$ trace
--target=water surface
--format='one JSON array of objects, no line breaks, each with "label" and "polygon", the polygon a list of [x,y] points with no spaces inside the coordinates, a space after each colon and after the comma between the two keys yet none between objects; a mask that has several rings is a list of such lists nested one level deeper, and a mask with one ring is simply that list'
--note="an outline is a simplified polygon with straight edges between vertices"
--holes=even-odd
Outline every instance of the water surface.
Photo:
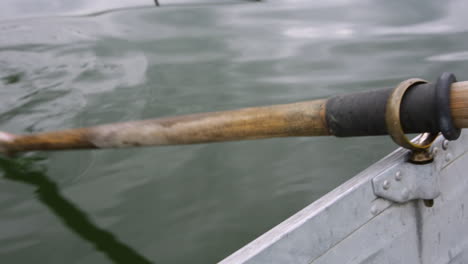
[{"label": "water surface", "polygon": [[[434,80],[443,71],[453,72],[461,79],[468,80],[468,25],[465,18],[466,2],[462,1],[393,1],[335,0],[323,2],[302,0],[276,1],[160,1],[161,7],[157,9],[152,1],[102,1],[6,0],[0,4],[0,129],[18,134],[94,125],[103,123],[298,101],[369,89],[391,87],[410,76]],[[387,137],[371,137],[347,139],[320,137],[280,139],[170,147],[117,150],[52,152],[34,152],[15,159],[0,158],[0,259],[6,263],[30,263],[39,259],[45,263],[215,263],[282,221],[382,157],[396,147]]]}]

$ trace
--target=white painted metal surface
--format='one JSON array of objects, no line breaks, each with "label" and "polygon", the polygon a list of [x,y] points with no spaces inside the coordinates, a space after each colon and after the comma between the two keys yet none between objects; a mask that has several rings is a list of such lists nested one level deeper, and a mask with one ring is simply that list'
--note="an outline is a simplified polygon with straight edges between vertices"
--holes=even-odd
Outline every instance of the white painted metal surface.
[{"label": "white painted metal surface", "polygon": [[[376,263],[380,264],[401,263],[418,263],[422,264],[443,263],[468,263],[468,212],[464,213],[468,202],[468,134],[466,130],[457,141],[451,142],[446,147],[443,138],[439,138],[434,144],[437,153],[433,165],[420,167],[405,162],[407,150],[399,149],[382,160],[340,186],[224,260],[220,263],[305,263],[309,264],[336,263]],[[418,191],[416,179],[427,180],[432,176],[431,183],[421,183],[422,188],[429,188],[430,197],[435,197],[433,207],[427,207],[420,199],[402,202],[397,199],[406,200],[412,198],[400,190],[406,186]],[[379,179],[389,179],[393,177],[387,189],[374,190],[374,185],[383,186]],[[396,199],[382,198],[381,192],[391,191]]]}]

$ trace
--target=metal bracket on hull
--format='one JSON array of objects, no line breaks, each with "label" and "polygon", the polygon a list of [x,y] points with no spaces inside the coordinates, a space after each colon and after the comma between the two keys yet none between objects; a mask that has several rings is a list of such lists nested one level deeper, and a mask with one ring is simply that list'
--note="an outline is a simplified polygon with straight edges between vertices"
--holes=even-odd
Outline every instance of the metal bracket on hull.
[{"label": "metal bracket on hull", "polygon": [[[456,144],[452,144],[447,140],[440,136],[430,150],[435,159],[430,163],[418,165],[410,162],[401,162],[383,171],[372,179],[372,184],[375,195],[386,199],[393,202],[402,203],[417,199],[432,200],[438,197],[440,193],[440,171],[451,163],[455,157],[462,155],[465,151],[463,145],[466,140],[466,136],[462,137]],[[420,136],[414,139],[419,140]]]},{"label": "metal bracket on hull", "polygon": [[[375,195],[386,199],[393,202],[402,203],[417,199],[432,200],[438,197],[440,193],[440,172],[442,168],[446,166],[451,162],[451,158],[453,154],[462,154],[462,150],[458,150],[455,144],[449,148],[449,141],[441,137],[431,148],[431,155],[435,157],[432,162],[425,164],[421,164],[417,165],[411,162],[401,162],[383,171],[372,179],[373,190]],[[415,141],[420,140],[421,136],[412,140]],[[410,150],[407,154],[410,155]]]},{"label": "metal bracket on hull", "polygon": [[397,165],[376,176],[372,181],[374,193],[378,196],[394,202],[403,203],[416,199],[432,200],[440,195],[439,186],[439,179],[436,172],[435,163],[430,163],[422,165],[417,165],[407,162]]}]

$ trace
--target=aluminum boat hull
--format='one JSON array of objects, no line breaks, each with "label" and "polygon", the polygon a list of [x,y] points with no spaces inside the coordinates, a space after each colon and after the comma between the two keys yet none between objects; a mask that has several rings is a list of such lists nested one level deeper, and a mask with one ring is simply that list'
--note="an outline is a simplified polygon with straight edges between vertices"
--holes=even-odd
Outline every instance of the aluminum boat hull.
[{"label": "aluminum boat hull", "polygon": [[[407,263],[468,263],[468,214],[465,210],[468,201],[468,134],[465,130],[458,140],[448,143],[440,136],[433,145],[433,149],[437,148],[434,160],[431,164],[421,165],[410,164],[406,160],[408,151],[400,148],[391,154],[354,177],[225,259],[220,263],[302,263],[306,264],[337,263],[376,263],[380,264]],[[393,182],[392,188],[402,188],[406,177],[417,179],[416,184],[426,185],[427,176],[433,177],[432,182],[438,193],[431,208],[420,199],[404,202],[396,202],[376,194],[375,178],[387,174],[393,174],[397,171],[403,171],[398,182]]]}]

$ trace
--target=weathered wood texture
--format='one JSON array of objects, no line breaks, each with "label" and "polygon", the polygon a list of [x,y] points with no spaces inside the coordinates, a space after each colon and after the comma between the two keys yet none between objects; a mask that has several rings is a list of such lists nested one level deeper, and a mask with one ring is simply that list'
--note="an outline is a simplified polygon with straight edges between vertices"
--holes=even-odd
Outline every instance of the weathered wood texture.
[{"label": "weathered wood texture", "polygon": [[[145,146],[187,144],[282,137],[330,135],[325,118],[325,106],[327,100],[323,99],[289,104],[249,108],[220,112],[205,113],[104,125],[94,127],[65,130],[25,135],[14,135],[0,131],[0,151],[7,152],[17,152],[35,150],[56,150],[94,148],[115,148]],[[468,82],[459,82],[452,85],[451,94],[451,110],[455,125],[460,128],[468,128]]]},{"label": "weathered wood texture", "polygon": [[162,145],[185,144],[254,139],[295,136],[311,136],[328,135],[328,131],[325,125],[324,115],[325,111],[324,107],[326,100],[316,100],[289,104],[241,109],[230,111],[206,113],[147,120],[104,125],[88,128],[75,129],[26,135],[13,135],[2,132],[0,134],[3,150],[13,152],[33,150],[48,150],[94,148],[113,148]]}]

